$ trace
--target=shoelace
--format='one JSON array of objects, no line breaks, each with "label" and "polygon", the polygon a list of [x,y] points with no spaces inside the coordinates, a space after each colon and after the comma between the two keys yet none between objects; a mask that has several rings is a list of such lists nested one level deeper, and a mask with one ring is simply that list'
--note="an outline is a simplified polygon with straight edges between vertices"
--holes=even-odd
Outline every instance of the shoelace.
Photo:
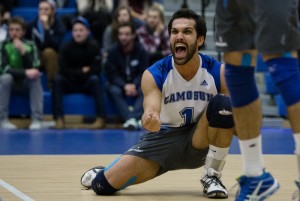
[{"label": "shoelace", "polygon": [[202,183],[205,188],[209,187],[210,185],[214,183],[215,185],[219,185],[223,187],[225,190],[226,188],[219,179],[218,177],[214,176],[207,176],[207,175],[203,178],[203,182]]},{"label": "shoelace", "polygon": [[[257,195],[247,195],[247,200],[244,201],[258,201],[258,199]],[[233,183],[233,186],[230,187],[228,191],[228,194],[232,192],[238,185],[239,187],[239,183],[237,181],[234,185]],[[235,198],[237,198],[239,196],[240,192],[240,188],[239,188],[236,193]],[[262,185],[262,183],[258,184],[261,185]],[[239,179],[238,177],[237,180]]]}]

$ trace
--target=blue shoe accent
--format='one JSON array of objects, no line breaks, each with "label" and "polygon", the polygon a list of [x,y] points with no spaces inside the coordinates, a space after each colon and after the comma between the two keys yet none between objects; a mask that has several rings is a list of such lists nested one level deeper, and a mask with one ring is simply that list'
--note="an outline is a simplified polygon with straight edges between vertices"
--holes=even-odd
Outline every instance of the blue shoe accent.
[{"label": "blue shoe accent", "polygon": [[240,186],[240,190],[237,192],[236,199],[235,201],[262,201],[274,193],[279,189],[279,184],[273,177],[270,173],[266,172],[264,172],[261,176],[255,177],[240,176],[237,180]]}]

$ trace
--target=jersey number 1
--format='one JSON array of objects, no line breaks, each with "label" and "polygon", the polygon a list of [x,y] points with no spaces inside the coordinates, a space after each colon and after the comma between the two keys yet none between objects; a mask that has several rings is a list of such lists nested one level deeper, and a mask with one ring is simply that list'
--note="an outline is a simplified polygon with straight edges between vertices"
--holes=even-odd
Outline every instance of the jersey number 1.
[{"label": "jersey number 1", "polygon": [[183,126],[193,123],[194,115],[194,108],[192,107],[187,107],[185,108],[179,112],[184,121],[184,123],[180,126]]}]

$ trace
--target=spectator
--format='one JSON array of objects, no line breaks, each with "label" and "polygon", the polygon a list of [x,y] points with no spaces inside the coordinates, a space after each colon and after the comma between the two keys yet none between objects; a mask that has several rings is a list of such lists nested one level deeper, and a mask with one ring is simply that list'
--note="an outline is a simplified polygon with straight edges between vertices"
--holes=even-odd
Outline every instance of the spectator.
[{"label": "spectator", "polygon": [[54,79],[53,90],[53,114],[56,121],[56,128],[61,129],[65,127],[64,121],[62,103],[64,93],[84,93],[93,94],[95,102],[96,112],[97,117],[94,123],[89,127],[93,129],[103,128],[104,126],[103,112],[100,81],[99,79],[100,63],[99,55],[100,51],[99,47],[96,41],[90,37],[90,26],[86,18],[79,17],[73,21],[72,40],[64,45],[59,53],[59,74],[56,75]]},{"label": "spectator", "polygon": [[[108,79],[108,92],[111,97],[119,110],[124,121],[123,127],[126,129],[138,129],[139,118],[140,119],[143,112],[142,106],[143,104],[143,95],[140,87],[142,74],[148,65],[148,57],[146,52],[140,43],[136,40],[136,36],[134,27],[132,23],[127,22],[119,25],[118,29],[118,41],[112,48],[108,50],[108,55],[106,64],[106,68]],[[135,103],[131,111],[127,102],[128,97],[135,98]]]},{"label": "spectator", "polygon": [[80,15],[86,18],[89,22],[91,26],[91,32],[93,36],[99,44],[100,48],[104,47],[103,46],[102,44],[103,36],[104,31],[107,25],[109,25],[112,11],[113,9],[113,1],[109,0],[77,0],[77,8],[79,15]]},{"label": "spectator", "polygon": [[36,42],[41,56],[41,62],[42,66],[46,72],[48,80],[48,87],[50,88],[52,87],[52,83],[54,76],[57,72],[58,65],[57,62],[58,55],[57,54],[65,32],[65,29],[63,25],[60,21],[56,16],[56,5],[55,1],[51,0],[40,0],[38,10],[38,18],[28,25],[27,33],[26,37]]},{"label": "spectator", "polygon": [[3,7],[0,4],[0,42],[3,42],[7,37],[7,24],[3,21],[5,21],[4,18],[4,12],[5,12]]},{"label": "spectator", "polygon": [[39,71],[40,61],[39,61],[37,48],[34,42],[23,39],[26,29],[24,19],[17,17],[12,17],[9,22],[9,31],[8,29],[9,38],[2,43],[0,47],[1,58],[0,61],[0,111],[0,128],[7,129],[16,129],[17,127],[8,120],[8,108],[10,96],[12,90],[21,93],[23,93],[29,89],[30,102],[32,122],[29,127],[31,129],[41,129],[42,125],[41,121],[43,113],[43,94]]},{"label": "spectator", "polygon": [[131,14],[135,17],[139,19],[140,21],[144,22],[146,18],[145,12],[151,5],[152,7],[152,0],[124,0],[124,4],[127,4],[131,9]]},{"label": "spectator", "polygon": [[2,18],[3,16],[3,22],[4,20],[6,25],[7,21],[11,18],[11,11],[13,7],[18,5],[18,0],[1,0],[0,3],[0,4],[3,8],[4,10],[3,14]]},{"label": "spectator", "polygon": [[137,34],[140,42],[149,54],[149,64],[151,65],[157,61],[170,54],[171,54],[170,48],[169,37],[168,31],[164,24],[164,14],[162,10],[157,6],[154,5],[148,9],[146,13],[146,16],[145,25],[140,27],[141,28],[137,29]]},{"label": "spectator", "polygon": [[118,7],[114,13],[111,24],[107,26],[104,32],[103,39],[103,46],[104,52],[112,46],[117,40],[117,29],[119,24],[122,23],[126,22],[130,22],[134,23],[135,29],[136,29],[141,26],[141,25],[138,20],[131,15],[130,7],[126,6],[127,5],[123,5],[119,7]]},{"label": "spectator", "polygon": [[131,9],[131,14],[142,22],[144,22],[146,18],[146,13],[147,9],[154,5],[158,6],[161,10],[164,10],[164,4],[163,0],[119,0],[119,5],[128,5]]}]

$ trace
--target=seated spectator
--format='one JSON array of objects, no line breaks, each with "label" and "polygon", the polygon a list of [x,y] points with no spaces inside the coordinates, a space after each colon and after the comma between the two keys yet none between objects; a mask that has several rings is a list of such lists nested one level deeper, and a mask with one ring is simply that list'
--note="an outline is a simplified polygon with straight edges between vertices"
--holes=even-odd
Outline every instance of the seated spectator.
[{"label": "seated spectator", "polygon": [[2,43],[1,42],[0,51],[1,56],[0,63],[0,124],[0,128],[7,129],[16,129],[17,127],[8,120],[8,108],[11,92],[25,93],[29,89],[31,113],[32,122],[29,127],[31,129],[42,129],[42,123],[41,123],[43,112],[43,94],[39,71],[40,61],[39,61],[37,48],[34,42],[26,40],[23,37],[26,31],[24,19],[17,17],[13,17],[9,20],[8,31],[9,38]]},{"label": "seated spectator", "polygon": [[7,24],[5,23],[4,14],[4,9],[0,4],[0,43],[4,41],[7,37]]},{"label": "seated spectator", "polygon": [[[125,122],[122,126],[126,129],[138,129],[141,116],[143,112],[143,95],[140,87],[142,74],[148,65],[148,56],[145,50],[140,43],[136,40],[136,36],[134,27],[132,23],[127,22],[119,25],[118,29],[118,41],[113,47],[108,50],[108,54],[107,61],[105,67],[107,73],[108,81],[108,85],[107,89],[110,96],[121,114],[121,116]],[[135,103],[131,111],[127,101],[128,97],[135,98]]]},{"label": "seated spectator", "polygon": [[103,52],[107,52],[105,51],[110,48],[117,40],[117,28],[120,23],[128,22],[132,22],[134,24],[135,28],[136,29],[140,27],[141,25],[138,20],[131,15],[130,7],[124,5],[117,8],[113,15],[112,22],[111,24],[107,26],[104,32],[103,39]]},{"label": "seated spectator", "polygon": [[170,54],[171,54],[170,48],[169,37],[169,36],[167,28],[164,24],[164,15],[162,10],[158,7],[154,5],[148,9],[146,13],[147,16],[145,21],[145,25],[140,27],[141,28],[137,29],[137,34],[140,42],[148,53],[149,55],[149,64],[151,65],[157,61]]},{"label": "seated spectator", "polygon": [[123,0],[124,3],[128,5],[131,9],[131,14],[135,17],[142,21],[145,21],[146,16],[145,15],[145,10],[152,5],[152,1],[150,0]]},{"label": "seated spectator", "polygon": [[149,8],[154,5],[158,7],[163,11],[164,9],[164,4],[163,0],[119,0],[119,5],[128,5],[131,9],[131,15],[143,22],[146,20],[146,12],[148,9]]},{"label": "seated spectator", "polygon": [[58,65],[57,62],[58,55],[57,54],[65,32],[65,28],[56,15],[56,5],[55,1],[51,0],[42,0],[39,2],[38,13],[38,18],[31,22],[28,26],[26,37],[36,42],[38,47],[41,58],[41,62],[43,70],[45,70],[47,75],[48,81],[48,87],[51,88],[54,76],[57,72]]},{"label": "seated spectator", "polygon": [[62,105],[63,101],[63,97],[65,93],[83,93],[92,94],[94,98],[97,118],[90,128],[93,129],[103,128],[105,124],[103,117],[102,94],[99,77],[100,67],[100,50],[97,43],[90,35],[90,26],[86,18],[79,17],[73,21],[72,36],[72,40],[63,45],[59,53],[59,74],[56,75],[54,79],[53,90],[53,114],[56,121],[56,128],[61,129],[65,127],[63,109]]},{"label": "seated spectator", "polygon": [[11,11],[13,8],[14,7],[18,6],[18,0],[1,0],[0,3],[0,4],[3,8],[4,9],[2,19],[3,17],[3,22],[4,20],[6,25],[7,21],[11,18]]},{"label": "seated spectator", "polygon": [[104,31],[107,25],[109,25],[113,8],[113,3],[115,3],[111,0],[77,0],[77,8],[79,15],[80,15],[86,18],[89,22],[91,26],[91,32],[94,38],[98,43],[101,49],[103,47],[102,40]]}]

